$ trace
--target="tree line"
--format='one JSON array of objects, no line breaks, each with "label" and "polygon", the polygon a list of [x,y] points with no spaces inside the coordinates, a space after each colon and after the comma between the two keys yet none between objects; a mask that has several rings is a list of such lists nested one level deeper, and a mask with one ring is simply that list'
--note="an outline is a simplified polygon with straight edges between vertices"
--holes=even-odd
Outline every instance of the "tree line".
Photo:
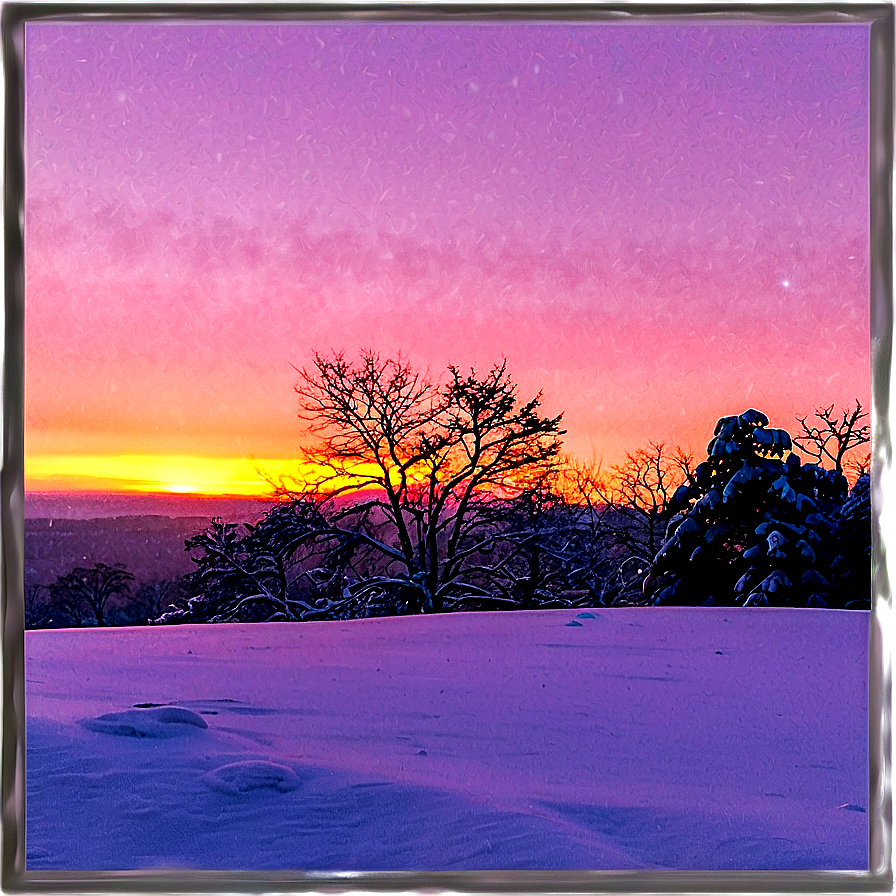
[{"label": "tree line", "polygon": [[[870,427],[860,402],[838,413],[831,405],[799,418],[794,437],[754,409],[720,419],[703,461],[655,442],[635,451],[607,473],[562,455],[563,417],[543,413],[541,394],[522,400],[504,362],[482,374],[451,365],[439,380],[415,370],[404,357],[385,358],[367,351],[355,362],[340,354],[314,356],[312,366],[300,371],[296,392],[312,441],[302,452],[302,477],[270,480],[273,505],[257,523],[238,525],[219,518],[185,543],[196,568],[180,581],[143,586],[139,613],[154,623],[322,620],[472,610],[683,604],[761,606],[868,607],[870,603],[870,496],[867,454],[852,459],[870,440]],[[43,590],[43,607],[70,624],[107,624],[109,606],[127,606],[133,578],[123,565],[73,569]]]}]

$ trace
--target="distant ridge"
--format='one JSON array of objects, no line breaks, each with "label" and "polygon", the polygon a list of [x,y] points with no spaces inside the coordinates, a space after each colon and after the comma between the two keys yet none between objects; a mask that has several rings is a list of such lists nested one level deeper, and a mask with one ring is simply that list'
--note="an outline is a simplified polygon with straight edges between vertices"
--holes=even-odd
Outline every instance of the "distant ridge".
[{"label": "distant ridge", "polygon": [[255,521],[271,504],[269,500],[232,496],[211,496],[188,494],[26,492],[24,506],[25,519],[95,519],[128,516],[197,517],[210,518],[217,515],[233,522]]}]

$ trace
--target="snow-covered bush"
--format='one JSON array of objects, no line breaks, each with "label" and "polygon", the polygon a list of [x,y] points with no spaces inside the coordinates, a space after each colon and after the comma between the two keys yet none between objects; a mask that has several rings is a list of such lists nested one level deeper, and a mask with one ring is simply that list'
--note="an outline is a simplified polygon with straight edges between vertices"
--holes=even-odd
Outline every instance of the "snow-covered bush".
[{"label": "snow-covered bush", "polygon": [[840,510],[834,544],[834,558],[831,569],[832,580],[844,597],[846,608],[868,609],[870,605],[870,587],[872,535],[870,489],[870,475],[864,472],[857,480],[848,498]]},{"label": "snow-covered bush", "polygon": [[185,576],[190,596],[159,616],[157,623],[291,621],[309,618],[329,618],[334,609],[328,573],[339,551],[330,551],[324,559],[326,566],[303,564],[302,550],[317,531],[326,531],[328,525],[314,502],[298,500],[274,504],[257,524],[236,525],[214,518],[207,529],[186,542],[186,549],[192,553],[196,569]]},{"label": "snow-covered bush", "polygon": [[863,531],[870,539],[870,526],[863,514],[862,486],[858,485],[847,503],[848,482],[840,472],[804,463],[791,450],[791,438],[785,430],[768,428],[768,417],[752,408],[740,415],[720,418],[706,458],[673,497],[674,516],[643,588],[652,604],[835,607],[854,606],[864,598],[866,607],[871,585],[855,562],[857,540],[862,543]]}]

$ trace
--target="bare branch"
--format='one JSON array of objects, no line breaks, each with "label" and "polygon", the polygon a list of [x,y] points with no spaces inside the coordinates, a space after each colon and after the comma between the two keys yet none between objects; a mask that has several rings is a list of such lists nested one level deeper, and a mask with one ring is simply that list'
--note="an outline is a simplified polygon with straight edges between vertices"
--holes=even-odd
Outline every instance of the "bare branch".
[{"label": "bare branch", "polygon": [[844,472],[844,456],[853,449],[870,442],[870,425],[867,421],[868,415],[857,398],[854,406],[843,409],[839,414],[835,413],[833,405],[817,408],[811,418],[807,415],[797,418],[800,425],[800,434],[793,438],[793,442],[802,453],[821,466],[831,466],[838,472]]}]

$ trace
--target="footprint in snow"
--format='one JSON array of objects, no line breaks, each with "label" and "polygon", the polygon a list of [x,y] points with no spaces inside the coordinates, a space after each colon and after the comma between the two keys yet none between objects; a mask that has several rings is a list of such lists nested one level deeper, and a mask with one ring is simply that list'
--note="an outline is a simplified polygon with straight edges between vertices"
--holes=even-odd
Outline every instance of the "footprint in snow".
[{"label": "footprint in snow", "polygon": [[567,627],[582,627],[582,623],[576,620],[572,620],[564,624]]},{"label": "footprint in snow", "polygon": [[300,780],[294,771],[288,766],[266,760],[243,760],[223,765],[203,775],[201,779],[207,786],[221,793],[232,796],[239,796],[253,791],[272,790],[282,793],[290,792],[299,786]]},{"label": "footprint in snow", "polygon": [[208,729],[208,724],[199,714],[173,705],[143,709],[133,709],[122,712],[105,714],[95,718],[83,720],[82,725],[91,731],[117,736],[140,738],[169,738],[195,733],[196,729]]}]

